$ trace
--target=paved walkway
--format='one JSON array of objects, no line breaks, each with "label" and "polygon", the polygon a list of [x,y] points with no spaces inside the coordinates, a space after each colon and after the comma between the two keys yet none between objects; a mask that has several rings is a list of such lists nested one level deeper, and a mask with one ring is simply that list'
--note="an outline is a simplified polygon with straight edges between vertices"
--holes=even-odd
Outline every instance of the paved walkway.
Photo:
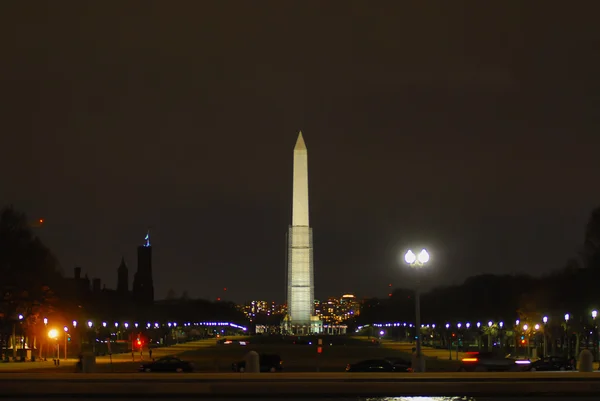
[{"label": "paved walkway", "polygon": [[[453,348],[451,354],[448,349],[439,349],[428,347],[422,346],[422,354],[428,358],[433,358],[441,360],[459,360],[465,357],[465,352],[458,352]],[[416,346],[414,343],[400,342],[396,342],[388,340],[383,340],[381,343],[383,347],[392,349],[409,354],[413,353],[412,352],[412,348]]]},{"label": "paved walkway", "polygon": [[[184,352],[212,346],[216,345],[216,339],[201,340],[178,344],[168,347],[160,347],[152,349],[152,358],[154,359],[172,355],[178,355]],[[9,371],[13,372],[18,371],[34,370],[57,367],[51,359],[47,361],[25,362],[14,362],[0,363],[0,372],[5,371]],[[144,349],[142,356],[139,351],[135,351],[133,358],[131,353],[117,354],[112,355],[112,363],[121,363],[146,361],[150,360],[148,350]],[[60,367],[73,367],[78,361],[78,359],[60,359]],[[97,364],[107,364],[111,363],[111,356],[99,356],[95,359]]]}]

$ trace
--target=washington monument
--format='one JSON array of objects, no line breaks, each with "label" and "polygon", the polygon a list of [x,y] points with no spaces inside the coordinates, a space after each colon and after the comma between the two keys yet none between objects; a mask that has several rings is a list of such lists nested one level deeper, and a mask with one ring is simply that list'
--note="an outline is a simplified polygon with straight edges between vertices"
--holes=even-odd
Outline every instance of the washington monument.
[{"label": "washington monument", "polygon": [[322,331],[322,324],[314,314],[314,287],[312,230],[309,224],[308,168],[307,150],[301,131],[294,146],[293,179],[292,225],[289,227],[288,238],[287,295],[288,314],[283,324],[285,331],[295,334],[301,334],[318,333]]}]

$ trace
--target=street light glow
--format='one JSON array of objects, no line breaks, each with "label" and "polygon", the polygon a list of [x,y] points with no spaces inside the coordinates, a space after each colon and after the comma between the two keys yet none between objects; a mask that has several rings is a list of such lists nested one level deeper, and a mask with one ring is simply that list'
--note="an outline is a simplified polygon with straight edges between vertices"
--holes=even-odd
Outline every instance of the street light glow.
[{"label": "street light glow", "polygon": [[78,327],[77,326],[77,321],[75,320],[74,319],[72,323],[74,328]]},{"label": "street light glow", "polygon": [[528,325],[526,324],[523,325],[523,330],[526,331],[528,330]]},{"label": "street light glow", "polygon": [[564,315],[564,317],[565,321],[569,322],[568,321],[570,318],[570,316],[568,313]]},{"label": "street light glow", "polygon": [[544,316],[543,319],[542,318],[544,324],[546,324],[548,321],[548,316]]},{"label": "street light glow", "polygon": [[92,328],[93,324],[93,322],[92,321],[88,321],[87,324],[90,329]]},{"label": "street light glow", "polygon": [[476,328],[480,328],[481,324],[481,322],[477,322],[476,326],[478,327]]},{"label": "street light glow", "polygon": [[534,325],[535,330],[539,330],[540,329],[540,325],[539,324],[535,324],[535,327]]},{"label": "street light glow", "polygon": [[406,253],[404,258],[406,263],[409,264],[413,264],[416,260],[416,255],[410,250],[409,249]]},{"label": "street light glow", "polygon": [[48,331],[48,337],[52,339],[56,339],[58,336],[58,331],[56,329],[52,329]]},{"label": "street light glow", "polygon": [[488,327],[492,327],[493,323],[494,322],[490,321],[488,323]]},{"label": "street light glow", "polygon": [[63,328],[65,332],[68,332],[69,330],[67,326],[63,326],[65,327]]},{"label": "street light glow", "polygon": [[427,263],[430,259],[430,255],[428,253],[426,249],[422,249],[418,256],[418,258],[419,262],[423,264]]},{"label": "street light glow", "polygon": [[48,321],[49,320],[45,317],[43,320],[43,322],[46,326],[48,322]]},{"label": "street light glow", "polygon": [[596,318],[598,313],[597,310],[593,310],[591,313],[593,319],[595,319]]}]

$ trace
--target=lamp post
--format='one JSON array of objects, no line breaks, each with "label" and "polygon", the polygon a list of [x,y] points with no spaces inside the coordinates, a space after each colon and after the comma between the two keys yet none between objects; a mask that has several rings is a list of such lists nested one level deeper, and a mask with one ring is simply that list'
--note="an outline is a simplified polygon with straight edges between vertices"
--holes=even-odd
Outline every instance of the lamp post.
[{"label": "lamp post", "polygon": [[596,323],[596,318],[598,314],[598,310],[593,310],[591,313],[594,323],[594,333],[595,337],[593,343],[597,353],[597,360],[600,360],[600,343],[597,338],[599,337],[598,334],[598,327]]},{"label": "lamp post", "polygon": [[567,358],[570,358],[571,352],[570,347],[570,343],[569,332],[568,323],[570,318],[570,314],[568,313],[567,312],[564,316],[565,322],[565,333],[567,345]]},{"label": "lamp post", "polygon": [[[52,329],[48,331],[48,337],[53,340],[56,340],[58,339],[58,330],[54,329]],[[60,360],[60,354],[58,340],[56,343],[57,350],[56,353],[57,362],[58,361]]]},{"label": "lamp post", "polygon": [[[415,305],[416,323],[415,327],[416,331],[416,364],[413,364],[413,371],[417,372],[421,372],[425,371],[425,365],[421,350],[421,336],[420,329],[421,325],[420,306],[420,284],[417,272],[417,279],[415,289]],[[429,261],[430,257],[428,253],[425,249],[422,249],[417,256],[410,250],[407,251],[404,257],[405,262],[412,267],[418,269],[423,267]]]},{"label": "lamp post", "polygon": [[65,327],[63,328],[65,333],[64,334],[64,359],[67,360],[67,350],[68,336],[69,336],[68,332],[69,330],[67,326],[63,326]]},{"label": "lamp post", "polygon": [[544,340],[543,345],[543,357],[547,357],[547,331],[546,333],[547,329],[548,316],[544,316],[542,320],[544,324],[543,336]]},{"label": "lamp post", "polygon": [[450,324],[448,322],[445,327],[446,327],[447,331],[447,335],[449,340],[448,342],[449,358],[450,362],[452,359],[452,351],[451,346],[452,348],[452,342],[453,342],[451,333],[449,333]]}]

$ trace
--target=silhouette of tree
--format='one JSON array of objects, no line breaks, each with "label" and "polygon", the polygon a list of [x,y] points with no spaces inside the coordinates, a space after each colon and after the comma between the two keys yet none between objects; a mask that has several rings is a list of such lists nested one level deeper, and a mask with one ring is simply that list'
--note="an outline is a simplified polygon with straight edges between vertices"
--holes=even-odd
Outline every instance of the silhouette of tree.
[{"label": "silhouette of tree", "polygon": [[5,322],[18,320],[19,315],[22,315],[21,326],[25,332],[35,335],[35,329],[39,327],[42,316],[50,314],[56,305],[57,300],[54,289],[59,288],[61,278],[57,260],[47,247],[33,233],[26,216],[10,206],[0,210],[0,316]]},{"label": "silhouette of tree", "polygon": [[587,267],[600,269],[600,206],[592,211],[591,215],[586,227],[584,242],[584,254],[586,259]]}]

